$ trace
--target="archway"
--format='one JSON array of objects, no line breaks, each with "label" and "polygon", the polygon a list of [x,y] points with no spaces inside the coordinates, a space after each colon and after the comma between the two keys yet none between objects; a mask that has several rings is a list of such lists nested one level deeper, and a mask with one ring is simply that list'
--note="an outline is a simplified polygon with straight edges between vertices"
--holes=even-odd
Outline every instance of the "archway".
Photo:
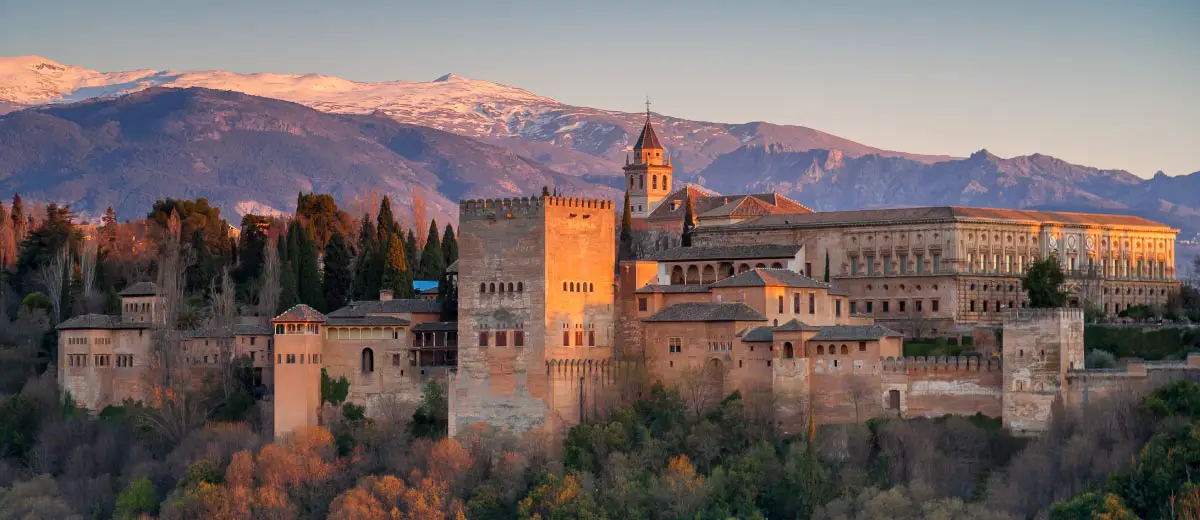
[{"label": "archway", "polygon": [[892,389],[888,393],[888,408],[892,410],[900,410],[900,394],[899,390]]},{"label": "archway", "polygon": [[739,265],[738,270],[738,274],[743,273],[749,270],[750,268],[748,264],[744,263],[743,263]]},{"label": "archway", "polygon": [[703,269],[701,276],[701,283],[712,283],[716,281],[716,272],[714,268],[710,265],[706,265]]},{"label": "archway", "polygon": [[683,270],[681,266],[674,266],[671,271],[670,282],[673,285],[679,285],[684,283],[684,274]]},{"label": "archway", "polygon": [[700,284],[700,272],[697,266],[692,265],[687,268],[686,277],[685,284]]},{"label": "archway", "polygon": [[720,264],[718,271],[719,279],[727,278],[735,274],[735,269],[732,263],[725,262]]},{"label": "archway", "polygon": [[789,359],[794,358],[794,348],[791,342],[784,342],[784,358]]}]

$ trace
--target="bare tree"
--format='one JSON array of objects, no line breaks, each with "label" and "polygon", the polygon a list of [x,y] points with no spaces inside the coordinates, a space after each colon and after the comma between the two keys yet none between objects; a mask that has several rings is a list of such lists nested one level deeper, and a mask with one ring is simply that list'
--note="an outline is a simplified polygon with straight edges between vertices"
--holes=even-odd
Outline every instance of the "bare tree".
[{"label": "bare tree", "polygon": [[211,280],[209,289],[211,310],[209,319],[208,328],[214,331],[227,332],[232,332],[237,316],[234,284],[227,268],[222,271],[219,279]]},{"label": "bare tree", "polygon": [[37,281],[47,290],[47,294],[51,300],[55,324],[61,320],[63,291],[67,281],[67,268],[69,261],[69,246],[65,244],[48,264],[39,269],[36,275]]},{"label": "bare tree", "polygon": [[94,292],[96,275],[98,250],[98,242],[95,238],[83,242],[80,252],[79,262],[80,266],[82,290],[82,295],[85,301],[88,301],[92,296]]},{"label": "bare tree", "polygon": [[428,222],[427,221],[427,204],[425,198],[418,187],[413,186],[412,191],[412,214],[413,222],[412,226],[416,234],[417,242],[417,250],[420,251],[427,239]]},{"label": "bare tree", "polygon": [[848,378],[845,391],[847,396],[851,401],[854,407],[856,423],[861,422],[861,414],[862,406],[870,404],[871,400],[875,398],[879,390],[879,383],[873,378],[866,375],[853,375]]},{"label": "bare tree", "polygon": [[159,312],[153,332],[158,385],[163,388],[172,388],[182,375],[178,373],[182,368],[182,336],[178,323],[184,305],[185,275],[192,253],[181,251],[180,231],[181,227],[177,214],[173,212],[164,235],[157,279],[158,291],[157,295]]},{"label": "bare tree", "polygon": [[281,267],[275,240],[268,240],[264,253],[264,264],[259,283],[259,289],[257,301],[257,311],[260,316],[274,316],[278,308],[281,288]]},{"label": "bare tree", "polygon": [[724,375],[723,368],[708,365],[701,367],[690,367],[683,370],[679,378],[679,388],[681,396],[689,409],[699,418],[706,411],[719,402],[723,397],[722,379]]}]

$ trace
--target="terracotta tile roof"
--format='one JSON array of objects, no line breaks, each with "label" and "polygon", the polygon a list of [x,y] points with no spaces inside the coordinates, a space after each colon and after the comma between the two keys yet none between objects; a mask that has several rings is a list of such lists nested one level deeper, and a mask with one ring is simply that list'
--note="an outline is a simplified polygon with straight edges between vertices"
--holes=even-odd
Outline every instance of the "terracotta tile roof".
[{"label": "terracotta tile roof", "polygon": [[351,317],[338,317],[330,315],[325,323],[328,326],[408,326],[411,322],[406,319],[389,316],[373,316]]},{"label": "terracotta tile roof", "polygon": [[[724,216],[737,216],[737,207],[743,203],[747,205],[744,211],[747,217],[764,214],[793,214],[812,213],[811,209],[782,195],[774,193],[742,195],[722,195],[693,184],[687,184],[680,189],[663,199],[658,206],[646,219],[651,221],[682,220],[686,210],[684,205],[685,195],[691,199],[696,218],[714,218]],[[758,210],[761,213],[751,213]]]},{"label": "terracotta tile roof", "polygon": [[877,340],[884,337],[901,337],[902,334],[881,325],[842,325],[838,326],[832,326],[820,327],[820,331],[810,341],[866,341]]},{"label": "terracotta tile roof", "polygon": [[202,328],[185,331],[182,334],[185,339],[230,339],[234,337],[234,332],[231,330],[223,330],[219,328],[209,327],[202,327]]},{"label": "terracotta tile roof", "polygon": [[649,284],[636,290],[635,293],[645,294],[654,293],[705,293],[709,292],[709,286],[700,284],[685,284],[667,285]]},{"label": "terracotta tile roof", "polygon": [[659,254],[656,259],[661,262],[711,260],[781,259],[792,258],[803,248],[798,245],[774,244],[757,244],[755,245],[698,247],[679,247],[667,250]]},{"label": "terracotta tile roof", "polygon": [[61,330],[84,329],[112,329],[117,328],[121,321],[121,317],[102,314],[84,314],[67,319],[58,324],[56,329]]},{"label": "terracotta tile roof", "polygon": [[305,304],[298,304],[275,317],[271,322],[324,322],[326,319],[325,315]]},{"label": "terracotta tile roof", "polygon": [[237,335],[273,335],[273,328],[268,324],[264,323],[258,324],[243,324],[234,325],[234,333]]},{"label": "terracotta tile roof", "polygon": [[784,214],[811,213],[811,209],[781,195],[772,193],[768,194],[740,195],[728,197],[712,197],[712,199],[720,199],[728,202],[702,213],[698,214],[698,219],[727,218],[747,218],[767,215]]},{"label": "terracotta tile roof", "polygon": [[820,331],[821,328],[807,324],[796,319],[793,319],[784,324],[774,328],[775,331],[789,332],[800,331]]},{"label": "terracotta tile roof", "polygon": [[352,302],[346,306],[329,313],[328,317],[360,317],[372,314],[410,314],[414,313],[435,314],[441,312],[441,304],[437,301],[421,299],[394,299],[387,301],[369,300]]},{"label": "terracotta tile roof", "polygon": [[412,332],[427,332],[450,331],[457,331],[458,326],[458,322],[432,322],[420,323],[412,327]]},{"label": "terracotta tile roof", "polygon": [[711,287],[757,287],[776,286],[821,289],[829,289],[830,285],[807,277],[788,269],[768,268],[755,268],[739,274],[732,276],[711,284]]},{"label": "terracotta tile roof", "polygon": [[634,150],[659,149],[663,148],[653,128],[648,113],[647,118],[640,135],[634,146]]},{"label": "terracotta tile roof", "polygon": [[731,225],[735,227],[820,227],[856,224],[871,225],[899,222],[942,222],[984,220],[1012,222],[1047,223],[1067,225],[1100,225],[1151,228],[1169,230],[1169,226],[1139,217],[1123,215],[1097,214],[987,208],[977,208],[958,206],[933,206],[902,208],[818,212],[804,214],[770,215]]},{"label": "terracotta tile roof", "polygon": [[773,341],[773,334],[771,326],[761,326],[752,329],[748,332],[742,335],[741,340],[745,342],[769,342]]},{"label": "terracotta tile roof", "polygon": [[681,303],[673,305],[662,310],[647,319],[648,322],[712,322],[735,321],[766,321],[766,317],[745,303],[723,303],[704,302],[700,303]]},{"label": "terracotta tile roof", "polygon": [[152,296],[157,295],[158,291],[157,283],[152,282],[140,282],[126,288],[119,293],[120,296]]}]

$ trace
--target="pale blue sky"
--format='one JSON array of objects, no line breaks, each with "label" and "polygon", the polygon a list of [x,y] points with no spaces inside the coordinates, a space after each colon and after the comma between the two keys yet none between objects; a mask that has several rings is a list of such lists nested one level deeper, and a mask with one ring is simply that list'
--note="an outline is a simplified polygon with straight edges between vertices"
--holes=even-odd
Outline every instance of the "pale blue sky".
[{"label": "pale blue sky", "polygon": [[764,121],[808,126],[874,146],[919,153],[966,155],[982,147],[1004,157],[1039,152],[1091,166],[1126,169],[1145,177],[1160,169],[1174,175],[1200,170],[1200,0],[1027,2],[1023,1],[751,1],[571,2],[437,1],[116,1],[0,0],[0,55],[35,55],[104,71],[151,68],[324,73],[362,81],[431,80],[447,72],[514,85],[576,105],[637,112],[648,93],[656,112],[684,118],[729,122]]}]

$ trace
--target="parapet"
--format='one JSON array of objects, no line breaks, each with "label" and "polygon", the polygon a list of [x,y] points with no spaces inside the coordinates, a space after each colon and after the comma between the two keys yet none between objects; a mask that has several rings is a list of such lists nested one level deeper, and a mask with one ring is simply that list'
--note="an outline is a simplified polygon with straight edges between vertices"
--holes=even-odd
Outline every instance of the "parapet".
[{"label": "parapet", "polygon": [[882,365],[884,373],[935,372],[947,372],[960,371],[964,372],[997,371],[1001,369],[1001,360],[991,357],[969,356],[924,356],[910,357],[887,357],[882,359]]},{"label": "parapet", "polygon": [[602,373],[624,371],[644,368],[644,362],[637,360],[595,359],[572,359],[552,359],[545,362],[547,373],[559,375],[578,375],[590,373]]},{"label": "parapet", "polygon": [[514,216],[533,216],[548,207],[558,207],[613,210],[615,206],[613,201],[609,200],[575,197],[552,196],[507,198],[497,199],[477,199],[460,201],[460,215],[464,217],[498,217],[502,215],[512,218]]},{"label": "parapet", "polygon": [[1039,309],[1010,309],[1003,312],[1003,323],[1014,323],[1038,321],[1042,321],[1050,319],[1067,320],[1078,320],[1082,323],[1084,314],[1082,308],[1043,308]]}]

